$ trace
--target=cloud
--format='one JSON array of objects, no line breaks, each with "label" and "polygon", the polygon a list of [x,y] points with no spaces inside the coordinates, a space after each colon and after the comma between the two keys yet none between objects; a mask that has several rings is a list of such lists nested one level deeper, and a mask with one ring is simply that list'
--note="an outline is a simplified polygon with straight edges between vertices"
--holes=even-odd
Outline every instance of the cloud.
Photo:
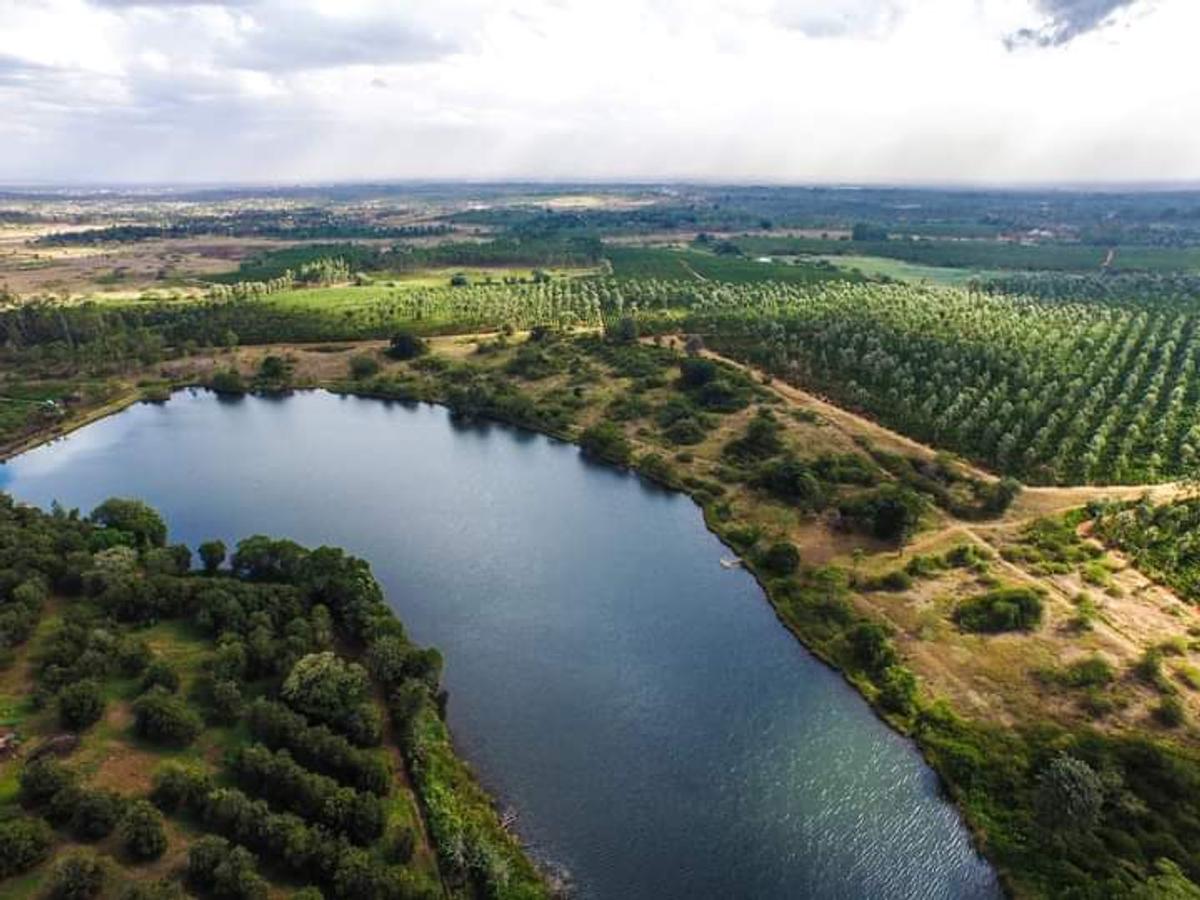
[{"label": "cloud", "polygon": [[337,16],[304,9],[275,7],[267,14],[251,11],[252,23],[242,31],[240,43],[227,49],[222,60],[233,67],[279,72],[356,65],[388,65],[432,61],[459,50],[458,43],[400,15]]},{"label": "cloud", "polygon": [[1031,45],[1040,47],[1061,46],[1085,33],[1102,27],[1109,23],[1117,12],[1135,4],[1139,0],[1036,0],[1037,6],[1047,19],[1042,25],[1036,28],[1023,28],[1006,37],[1006,44],[1010,49]]},{"label": "cloud", "polygon": [[[0,182],[31,179],[82,181],[314,180],[412,178],[698,178],[728,180],[945,182],[1200,178],[1200,94],[1177,74],[1200,24],[1198,0],[604,0],[444,0],[426,4],[376,0],[257,0],[137,3],[130,0],[0,0]],[[1028,25],[1026,44],[1062,44],[1054,53],[1008,53],[1003,39]],[[1097,41],[1068,39],[1115,17],[1129,24]]]},{"label": "cloud", "polygon": [[878,36],[886,33],[892,29],[902,14],[899,7],[893,0],[843,0],[837,3],[831,3],[826,0],[777,0],[774,11],[774,20],[785,27],[797,30],[812,38],[826,38],[850,36]]}]

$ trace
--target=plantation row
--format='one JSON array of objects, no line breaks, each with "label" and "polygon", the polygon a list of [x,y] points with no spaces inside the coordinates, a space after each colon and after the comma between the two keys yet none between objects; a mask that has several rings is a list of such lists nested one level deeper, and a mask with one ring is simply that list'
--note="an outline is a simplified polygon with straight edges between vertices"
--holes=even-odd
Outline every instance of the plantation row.
[{"label": "plantation row", "polygon": [[803,291],[776,285],[756,290],[717,289],[695,304],[687,327],[702,332],[715,347],[762,365],[913,436],[982,461],[996,469],[1038,483],[1157,481],[1183,476],[1195,465],[1200,442],[1197,318],[1193,313],[1134,310],[1107,305],[1051,303],[1024,298],[972,296],[957,290],[878,285],[839,285]]}]

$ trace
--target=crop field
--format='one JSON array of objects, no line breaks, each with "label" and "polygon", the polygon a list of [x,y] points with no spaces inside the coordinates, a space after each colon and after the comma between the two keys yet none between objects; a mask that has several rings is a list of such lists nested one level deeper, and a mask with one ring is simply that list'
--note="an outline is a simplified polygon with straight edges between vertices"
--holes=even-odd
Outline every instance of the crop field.
[{"label": "crop field", "polygon": [[[906,240],[846,241],[767,236],[738,237],[734,242],[747,255],[868,256],[890,258],[921,265],[957,268],[1099,272],[1105,268],[1109,247],[1100,245],[1061,243],[1031,244],[985,240]],[[1186,272],[1200,270],[1200,247],[1181,248],[1142,246],[1117,246],[1109,269],[1115,271]]]},{"label": "crop field", "polygon": [[850,274],[857,273],[875,278],[883,278],[910,283],[928,283],[937,285],[962,286],[973,279],[986,279],[998,276],[998,272],[991,270],[924,265],[883,257],[851,255],[831,255],[816,258]]},{"label": "crop field", "polygon": [[660,248],[609,247],[606,254],[612,266],[612,274],[619,279],[688,279],[700,282],[753,283],[772,281],[802,284],[849,278],[855,281],[855,276],[840,272],[831,264],[820,260],[791,263],[765,262],[734,255],[719,255],[714,253]]}]

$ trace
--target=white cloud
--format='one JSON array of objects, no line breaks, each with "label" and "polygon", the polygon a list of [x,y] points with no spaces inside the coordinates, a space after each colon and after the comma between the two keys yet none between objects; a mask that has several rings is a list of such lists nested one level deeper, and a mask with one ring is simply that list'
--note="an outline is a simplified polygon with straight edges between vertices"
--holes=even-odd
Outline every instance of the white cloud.
[{"label": "white cloud", "polygon": [[1010,181],[1191,179],[1200,177],[1200,101],[1184,71],[1200,16],[1196,0],[445,0],[437,5],[364,0],[246,0],[202,3],[113,0],[0,1],[0,180],[318,180],[416,177],[669,178],[804,181]]}]

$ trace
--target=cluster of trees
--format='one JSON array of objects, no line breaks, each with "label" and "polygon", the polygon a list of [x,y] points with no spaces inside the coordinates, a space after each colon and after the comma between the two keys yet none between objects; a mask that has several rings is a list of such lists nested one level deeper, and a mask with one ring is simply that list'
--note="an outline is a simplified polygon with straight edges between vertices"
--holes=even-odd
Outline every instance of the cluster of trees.
[{"label": "cluster of trees", "polygon": [[1041,596],[1036,590],[1026,587],[1007,587],[994,589],[963,601],[955,608],[953,616],[956,623],[966,631],[990,633],[1034,629],[1039,625],[1042,619],[1044,604]]},{"label": "cluster of trees", "polygon": [[[365,563],[333,548],[308,549],[260,535],[241,542],[227,562],[224,546],[212,541],[203,547],[204,572],[190,571],[190,559],[169,545],[167,527],[152,509],[130,500],[107,500],[87,518],[60,510],[47,514],[0,497],[0,588],[10,592],[32,579],[68,600],[33,654],[37,704],[54,703],[65,725],[84,729],[102,714],[108,678],[132,679],[141,692],[132,705],[134,734],[175,749],[196,738],[205,722],[236,723],[244,714],[243,688],[267,694],[250,705],[245,724],[263,743],[242,746],[227,757],[228,780],[239,787],[218,789],[211,774],[169,766],[158,775],[150,804],[94,786],[51,755],[23,767],[19,779],[23,814],[0,810],[0,874],[21,872],[48,856],[55,839],[43,820],[84,842],[116,834],[126,860],[148,860],[164,852],[167,841],[160,810],[192,817],[199,826],[232,842],[194,841],[195,866],[189,868],[192,887],[229,896],[261,897],[265,888],[250,852],[321,886],[327,896],[371,899],[422,897],[435,890],[409,862],[416,838],[405,823],[388,826],[392,772],[381,749],[382,721],[372,697],[381,689],[408,753],[421,746],[421,797],[469,826],[469,837],[448,827],[448,876],[491,896],[513,889],[530,897],[542,890],[538,874],[501,826],[489,799],[454,753],[441,717],[440,654],[410,644]],[[138,631],[140,625],[181,619],[212,640],[209,650],[186,676],[155,653]]]},{"label": "cluster of trees", "polygon": [[1103,506],[1092,509],[1095,519],[1095,534],[1131,556],[1139,570],[1156,580],[1168,585],[1190,600],[1200,600],[1200,499],[1189,498],[1170,503],[1155,505],[1147,499],[1134,504]]}]

